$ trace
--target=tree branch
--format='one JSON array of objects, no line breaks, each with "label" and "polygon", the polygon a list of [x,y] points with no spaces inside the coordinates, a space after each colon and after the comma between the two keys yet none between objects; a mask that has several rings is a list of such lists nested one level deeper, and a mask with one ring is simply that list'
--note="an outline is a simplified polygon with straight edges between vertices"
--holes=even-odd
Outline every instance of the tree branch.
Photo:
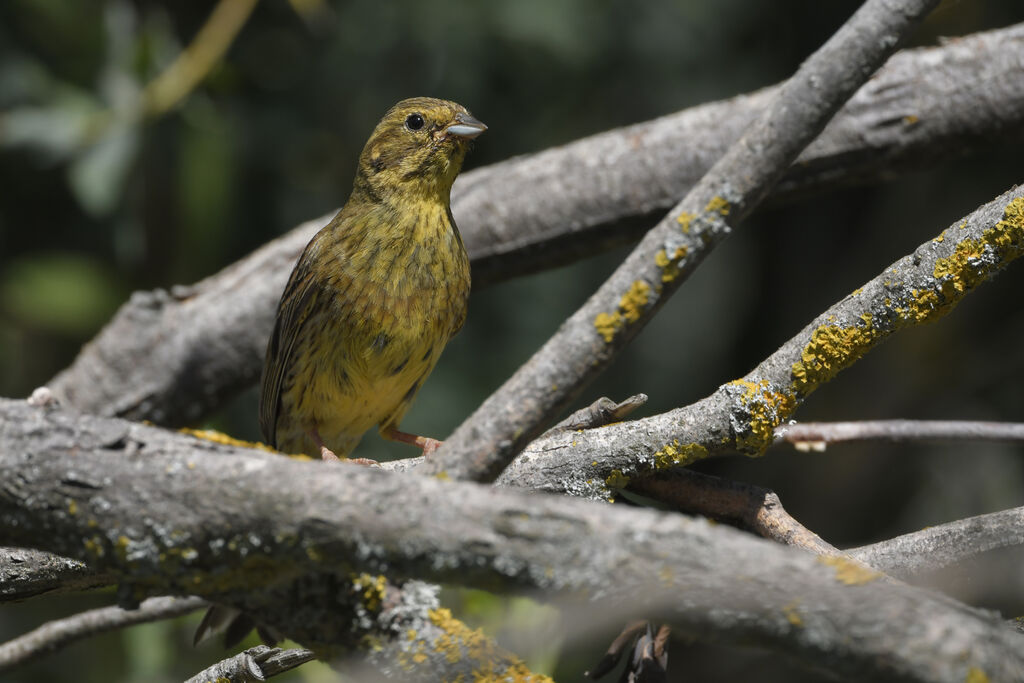
[{"label": "tree branch", "polygon": [[[452,205],[473,262],[474,288],[635,239],[635,232],[618,228],[618,221],[670,208],[718,160],[779,91],[774,88],[698,107],[466,173],[456,182]],[[307,241],[330,217],[310,221],[228,268],[192,286],[136,293],[68,369],[49,382],[65,403],[93,413],[179,425],[200,419],[257,379],[278,298],[293,264]],[[908,166],[934,162],[937,157],[960,153],[987,139],[1003,139],[1024,129],[1024,84],[1018,77],[1024,52],[1024,24],[954,40],[939,48],[908,50],[894,56],[850,101],[798,160],[775,191],[778,196],[818,192],[834,184],[885,178]]]},{"label": "tree branch", "polygon": [[210,443],[149,426],[29,406],[23,401],[0,400],[0,526],[10,541],[79,558],[122,577],[121,596],[127,600],[152,591],[195,592],[256,613],[324,657],[350,634],[351,614],[339,614],[332,587],[353,574],[389,574],[498,590],[520,589],[601,600],[601,608],[662,617],[693,637],[770,647],[841,675],[870,680],[959,681],[985,674],[991,680],[1016,680],[1024,676],[1024,653],[1019,636],[990,614],[920,589],[886,580],[838,557],[824,560],[727,528],[680,516],[420,477],[397,476],[378,469],[293,460],[252,450]]},{"label": "tree branch", "polygon": [[71,643],[103,632],[120,629],[128,626],[180,616],[204,607],[208,603],[200,598],[183,598],[157,597],[146,600],[137,609],[127,610],[117,607],[108,607],[91,610],[63,619],[51,622],[15,639],[0,645],[0,672],[8,671],[24,663],[51,653]]},{"label": "tree branch", "polygon": [[0,547],[0,603],[15,602],[44,595],[85,590],[109,585],[114,582],[112,575],[99,573],[79,561],[31,549]]},{"label": "tree branch", "polygon": [[860,561],[889,574],[902,578],[947,567],[994,549],[1024,544],[1024,506],[994,513],[977,516],[931,527],[885,541],[849,550],[849,554]]},{"label": "tree branch", "polygon": [[246,650],[230,658],[223,660],[188,679],[185,683],[208,683],[212,681],[219,683],[226,681],[230,683],[256,683],[278,674],[295,668],[315,658],[314,653],[305,649],[281,649],[261,645]]},{"label": "tree branch", "polygon": [[1024,187],[1017,187],[975,210],[824,312],[743,378],[724,384],[712,395],[694,404],[641,420],[571,433],[553,431],[534,441],[497,481],[515,486],[606,499],[633,478],[715,456],[736,454],[759,457],[774,441],[775,430],[788,420],[807,396],[898,330],[936,320],[951,311],[967,293],[992,277],[1024,252]]},{"label": "tree branch", "polygon": [[456,429],[422,469],[425,473],[492,482],[522,449],[542,431],[546,422],[567,406],[583,387],[609,364],[701,262],[759,203],[803,149],[817,136],[840,107],[934,7],[938,0],[868,0],[784,85],[768,108],[674,209],[654,227],[594,295],[560,327],[542,348]]},{"label": "tree branch", "polygon": [[1024,423],[1014,423],[946,420],[878,420],[872,421],[788,424],[777,427],[775,431],[776,442],[789,442],[799,450],[824,450],[828,444],[863,441],[882,441],[895,442],[918,441],[981,441],[1024,442]]},{"label": "tree branch", "polygon": [[627,490],[669,504],[683,512],[700,514],[717,520],[733,522],[765,538],[822,555],[840,556],[844,553],[826,542],[786,512],[777,494],[772,491],[746,483],[733,481],[682,469],[632,481]]}]

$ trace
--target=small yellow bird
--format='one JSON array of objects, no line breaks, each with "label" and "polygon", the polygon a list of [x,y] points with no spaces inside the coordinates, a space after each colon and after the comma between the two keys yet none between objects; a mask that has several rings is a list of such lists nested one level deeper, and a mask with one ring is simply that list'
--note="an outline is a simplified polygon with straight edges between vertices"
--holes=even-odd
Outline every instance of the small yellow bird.
[{"label": "small yellow bird", "polygon": [[470,288],[470,264],[450,209],[450,191],[471,141],[487,128],[462,106],[448,101],[423,97],[404,100],[392,107],[378,124],[361,153],[351,196],[333,220],[310,241],[292,272],[281,299],[267,350],[261,385],[259,416],[262,431],[269,444],[286,453],[320,454],[325,460],[348,456],[369,428],[378,425],[382,437],[418,445],[427,455],[440,445],[440,441],[399,431],[398,426],[450,338],[461,328],[465,319]]}]

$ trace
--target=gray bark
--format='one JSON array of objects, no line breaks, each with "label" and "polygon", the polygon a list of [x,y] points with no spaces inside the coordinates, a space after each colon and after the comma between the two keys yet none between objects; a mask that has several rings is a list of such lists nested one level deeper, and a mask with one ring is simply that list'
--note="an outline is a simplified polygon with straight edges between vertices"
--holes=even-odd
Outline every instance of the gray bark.
[{"label": "gray bark", "polygon": [[5,541],[78,558],[121,577],[121,597],[127,603],[159,590],[219,599],[243,608],[323,655],[351,642],[352,613],[338,609],[336,587],[353,573],[380,573],[503,591],[527,590],[568,599],[594,601],[595,613],[636,614],[664,618],[694,637],[769,647],[842,676],[861,680],[962,681],[982,674],[992,681],[1024,678],[1024,640],[994,616],[932,593],[890,580],[841,559],[822,559],[726,528],[677,515],[389,473],[373,468],[302,461],[203,441],[153,427],[2,399],[0,409],[0,523]]},{"label": "gray bark", "polygon": [[[777,87],[725,101],[711,103],[464,174],[453,190],[453,210],[473,260],[475,287],[591,253],[638,237],[636,231],[619,227],[623,219],[637,220],[674,205],[721,156],[778,92]],[[121,416],[171,425],[190,423],[210,413],[258,377],[277,301],[287,276],[305,243],[329,217],[312,220],[217,274],[191,286],[136,293],[69,367],[49,383],[64,402],[96,414]],[[1024,128],[1024,80],[1016,77],[1024,68],[1024,24],[954,40],[939,48],[908,50],[895,55],[847,104],[793,165],[773,193],[778,200],[848,182],[877,182],[907,169],[966,152],[980,142],[1020,135]]]}]

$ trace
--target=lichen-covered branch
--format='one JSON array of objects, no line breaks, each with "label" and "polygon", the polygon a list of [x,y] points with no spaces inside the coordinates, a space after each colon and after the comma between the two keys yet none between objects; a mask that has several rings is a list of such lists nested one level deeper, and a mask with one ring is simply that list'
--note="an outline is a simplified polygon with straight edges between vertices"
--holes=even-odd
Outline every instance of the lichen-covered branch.
[{"label": "lichen-covered branch", "polygon": [[[635,232],[619,228],[619,221],[668,209],[694,185],[776,95],[778,87],[709,104],[463,174],[453,191],[453,210],[472,258],[475,287],[571,259],[635,239]],[[208,414],[258,376],[276,304],[285,281],[304,244],[329,217],[312,220],[217,274],[194,285],[135,294],[73,364],[49,383],[66,403],[87,411],[180,426]],[[951,41],[941,47],[903,51],[894,57],[851,99],[775,188],[778,196],[816,192],[837,183],[883,179],[904,167],[967,151],[980,142],[1024,132],[1024,80],[1015,77],[1024,67],[1024,24]]]},{"label": "lichen-covered branch", "polygon": [[700,181],[647,235],[612,275],[517,372],[460,425],[422,469],[427,473],[492,482],[522,449],[542,431],[548,421],[573,400],[581,389],[609,364],[701,262],[757,206],[801,152],[813,140],[845,102],[934,7],[938,0],[868,0],[782,87],[765,111]]},{"label": "lichen-covered branch", "polygon": [[179,598],[157,597],[145,601],[137,609],[127,610],[117,607],[107,607],[91,610],[63,619],[47,623],[32,631],[6,643],[0,644],[0,672],[8,671],[31,660],[44,656],[75,641],[90,637],[106,631],[117,630],[128,626],[175,617],[195,611],[206,605],[204,600],[197,598]]},{"label": "lichen-covered branch", "polygon": [[822,313],[818,317],[743,378],[727,383],[703,400],[650,418],[571,433],[552,432],[535,441],[499,479],[499,483],[605,499],[616,489],[625,487],[632,478],[668,468],[684,466],[702,458],[739,453],[759,457],[774,441],[776,429],[789,419],[807,396],[895,332],[935,320],[951,311],[967,293],[993,276],[1024,252],[1024,187],[1018,187],[989,202],[936,236]]},{"label": "lichen-covered branch", "polygon": [[[986,675],[989,680],[1016,680],[1024,676],[1022,638],[991,615],[929,592],[891,581],[840,558],[819,558],[730,529],[679,515],[395,474],[372,468],[295,460],[258,451],[211,443],[153,427],[0,399],[0,525],[10,541],[78,558],[121,577],[120,597],[127,602],[155,591],[203,595],[249,610],[323,656],[331,656],[350,633],[352,613],[338,613],[337,588],[354,577],[381,574],[502,590],[524,589],[567,598],[599,601],[599,613],[641,614],[664,619],[693,637],[772,648],[857,680],[961,681]],[[395,608],[369,579],[363,585],[365,617]]]}]

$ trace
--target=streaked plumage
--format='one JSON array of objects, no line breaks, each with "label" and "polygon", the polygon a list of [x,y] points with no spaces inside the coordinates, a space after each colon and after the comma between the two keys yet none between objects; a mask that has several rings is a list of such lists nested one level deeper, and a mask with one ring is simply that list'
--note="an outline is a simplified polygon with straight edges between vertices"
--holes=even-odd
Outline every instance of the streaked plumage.
[{"label": "streaked plumage", "polygon": [[[384,437],[413,440],[396,429],[450,338],[461,328],[465,318],[470,285],[469,262],[450,211],[449,192],[472,139],[486,128],[458,104],[430,98],[414,98],[397,103],[380,121],[361,154],[352,193],[344,208],[308,243],[284,290],[268,347],[261,388],[260,423],[267,442],[286,453],[318,454],[323,445],[342,458],[354,449],[364,432],[377,424]],[[430,450],[437,442],[422,438],[416,443]]]},{"label": "streaked plumage", "polygon": [[[352,193],[344,208],[307,244],[283,292],[268,347],[261,385],[259,419],[266,441],[283,452],[331,456],[348,456],[368,429],[378,424],[383,436],[413,443],[429,452],[440,442],[396,431],[398,426],[447,343],[465,321],[470,285],[469,262],[449,207],[450,190],[472,139],[487,128],[459,104],[431,98],[413,98],[397,103],[376,126],[360,157]],[[227,606],[211,606],[195,635],[195,642],[226,626],[225,646],[230,647],[244,637],[255,624],[249,617]],[[260,627],[260,636],[270,645],[280,637],[272,629]]]}]

